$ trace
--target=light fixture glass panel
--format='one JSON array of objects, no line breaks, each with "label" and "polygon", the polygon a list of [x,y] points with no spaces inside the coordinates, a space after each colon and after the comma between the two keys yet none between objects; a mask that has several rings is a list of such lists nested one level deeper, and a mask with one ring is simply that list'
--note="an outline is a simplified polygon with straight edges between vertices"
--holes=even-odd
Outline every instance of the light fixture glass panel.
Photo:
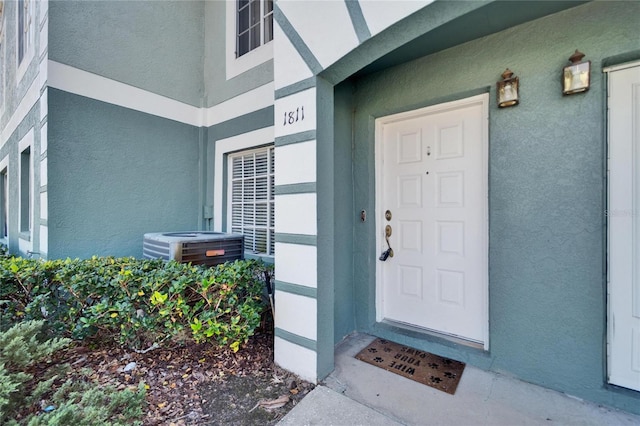
[{"label": "light fixture glass panel", "polygon": [[508,69],[502,73],[503,80],[497,82],[497,100],[499,108],[503,108],[517,105],[519,102],[519,81],[518,77],[513,77],[513,73]]},{"label": "light fixture glass panel", "polygon": [[590,81],[590,61],[581,63],[573,64],[564,68],[563,79],[563,93],[565,95],[583,92],[589,89]]}]

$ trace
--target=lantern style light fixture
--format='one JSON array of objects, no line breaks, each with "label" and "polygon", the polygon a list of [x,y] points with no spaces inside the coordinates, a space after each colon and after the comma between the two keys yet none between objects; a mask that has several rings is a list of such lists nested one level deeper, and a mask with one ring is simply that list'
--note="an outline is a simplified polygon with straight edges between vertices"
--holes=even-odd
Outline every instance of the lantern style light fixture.
[{"label": "lantern style light fixture", "polygon": [[590,69],[591,61],[580,62],[585,55],[576,49],[575,53],[569,58],[571,64],[563,68],[563,95],[569,95],[584,92],[588,90],[590,85]]},{"label": "lantern style light fixture", "polygon": [[517,105],[519,102],[519,96],[518,92],[519,88],[519,81],[517,76],[513,77],[513,72],[507,68],[501,75],[503,80],[497,82],[497,100],[499,108],[503,108]]}]

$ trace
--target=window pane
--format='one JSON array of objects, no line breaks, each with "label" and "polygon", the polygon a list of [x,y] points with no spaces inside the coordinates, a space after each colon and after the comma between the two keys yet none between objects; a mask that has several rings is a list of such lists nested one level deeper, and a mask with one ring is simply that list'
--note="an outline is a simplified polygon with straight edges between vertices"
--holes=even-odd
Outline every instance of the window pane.
[{"label": "window pane", "polygon": [[265,6],[265,15],[273,11],[273,0],[267,0],[264,2]]},{"label": "window pane", "polygon": [[255,252],[255,233],[253,229],[249,228],[245,228],[243,232],[245,236],[245,250]]},{"label": "window pane", "polygon": [[267,200],[269,195],[268,192],[268,177],[264,176],[256,179],[255,194],[255,200],[260,201]]},{"label": "window pane", "polygon": [[265,17],[264,22],[264,43],[266,43],[273,40],[273,16],[272,14]]},{"label": "window pane", "polygon": [[244,181],[243,190],[243,195],[242,200],[245,202],[251,202],[255,201],[255,179],[247,179]]},{"label": "window pane", "polygon": [[238,29],[237,34],[241,34],[248,30],[250,26],[250,8],[246,7],[244,8],[239,10],[238,15]]},{"label": "window pane", "polygon": [[272,174],[269,179],[270,180],[269,185],[269,199],[272,200],[274,199],[274,177]]},{"label": "window pane", "polygon": [[243,55],[249,52],[249,32],[246,32],[238,37],[238,50],[237,55],[238,57]]},{"label": "window pane", "polygon": [[[239,204],[234,204],[232,207],[232,225],[235,229],[239,229],[241,230],[243,224],[242,215],[242,206]],[[234,196],[236,195],[235,193]]]},{"label": "window pane", "polygon": [[19,0],[18,3],[18,64],[21,63],[24,57],[25,49],[25,43],[24,36],[25,36],[24,29],[25,31],[24,24],[24,12],[25,14],[24,5],[24,0]]},{"label": "window pane", "polygon": [[254,205],[250,204],[248,204],[243,206],[243,215],[244,225],[247,226],[253,226],[254,224]]},{"label": "window pane", "polygon": [[267,253],[267,230],[265,229],[256,229],[255,234],[255,247],[254,249],[256,253]]},{"label": "window pane", "polygon": [[274,236],[275,234],[273,229],[272,228],[269,232],[270,244],[269,254],[274,255],[275,253],[275,238]]},{"label": "window pane", "polygon": [[250,31],[251,36],[250,37],[250,49],[252,50],[260,46],[260,26],[258,25],[251,28]]},{"label": "window pane", "polygon": [[270,153],[270,173],[274,173],[275,152],[273,148],[272,147],[269,151]]},{"label": "window pane", "polygon": [[256,168],[255,173],[258,177],[260,175],[264,175],[268,174],[268,156],[267,152],[262,152],[264,153],[256,153],[255,158],[255,166]]},{"label": "window pane", "polygon": [[259,227],[265,227],[265,229],[268,225],[267,208],[267,204],[257,204],[255,207],[255,225]]},{"label": "window pane", "polygon": [[233,157],[232,166],[232,177],[233,179],[237,179],[242,177],[242,159],[238,157],[234,158]]},{"label": "window pane", "polygon": [[251,26],[255,26],[255,25],[260,23],[261,16],[260,11],[260,1],[258,0],[252,0],[251,3],[250,7],[251,11],[250,16],[251,16],[250,23]]},{"label": "window pane", "polygon": [[274,205],[274,204],[275,203],[271,202],[269,204],[270,217],[269,222],[269,227],[273,228],[275,225]]},{"label": "window pane", "polygon": [[242,185],[243,185],[242,181],[234,181],[232,184],[232,201],[233,203],[237,203],[242,201]]},{"label": "window pane", "polygon": [[251,155],[243,156],[243,161],[244,171],[243,176],[246,177],[251,177],[255,176],[255,172],[254,157],[252,153]]},{"label": "window pane", "polygon": [[23,232],[27,232],[31,230],[31,225],[30,221],[31,217],[30,210],[31,209],[30,202],[31,198],[30,169],[31,158],[30,153],[30,147],[21,152],[20,175],[20,230]]}]

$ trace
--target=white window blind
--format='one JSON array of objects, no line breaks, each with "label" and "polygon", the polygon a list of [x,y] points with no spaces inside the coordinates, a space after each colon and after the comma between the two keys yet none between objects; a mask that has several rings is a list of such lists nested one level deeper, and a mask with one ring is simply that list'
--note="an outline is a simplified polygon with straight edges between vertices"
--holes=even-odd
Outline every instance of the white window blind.
[{"label": "white window blind", "polygon": [[245,250],[257,254],[273,255],[275,246],[274,235],[274,147],[269,147],[256,150],[242,152],[230,155],[230,214],[231,232],[245,234]]}]

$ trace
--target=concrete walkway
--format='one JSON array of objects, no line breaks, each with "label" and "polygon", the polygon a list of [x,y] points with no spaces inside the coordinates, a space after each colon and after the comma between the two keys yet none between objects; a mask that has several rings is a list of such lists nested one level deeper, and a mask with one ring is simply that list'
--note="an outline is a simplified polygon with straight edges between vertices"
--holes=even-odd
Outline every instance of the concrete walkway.
[{"label": "concrete walkway", "polygon": [[467,365],[455,395],[450,395],[357,360],[353,357],[375,338],[362,334],[356,334],[341,344],[336,350],[336,369],[322,384],[317,387],[284,417],[278,425],[516,425],[640,425],[640,417],[576,399],[561,393],[497,374],[481,370]]}]

